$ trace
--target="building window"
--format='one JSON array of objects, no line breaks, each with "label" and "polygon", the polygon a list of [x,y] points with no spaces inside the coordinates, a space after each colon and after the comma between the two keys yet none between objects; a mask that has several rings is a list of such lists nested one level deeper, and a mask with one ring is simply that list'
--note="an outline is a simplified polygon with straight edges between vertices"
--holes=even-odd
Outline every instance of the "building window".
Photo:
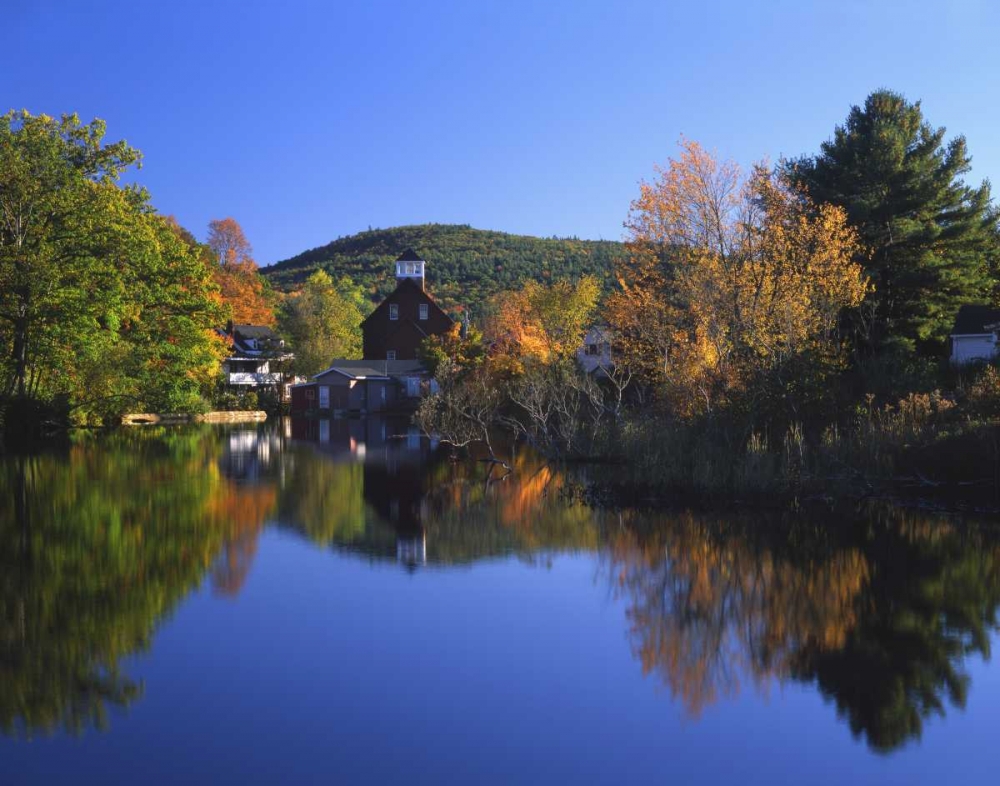
[{"label": "building window", "polygon": [[396,350],[388,350],[386,354],[386,361],[396,361]]},{"label": "building window", "polygon": [[386,401],[386,388],[384,384],[380,387],[381,399],[381,401],[384,402]]},{"label": "building window", "polygon": [[307,400],[311,400],[315,398],[315,389],[312,387],[308,387],[305,392],[305,396]]},{"label": "building window", "polygon": [[398,304],[389,304],[389,320],[398,320]]},{"label": "building window", "polygon": [[591,343],[586,345],[586,354],[590,356],[595,356],[599,354],[599,348],[598,344]]},{"label": "building window", "polygon": [[427,320],[428,318],[429,309],[428,304],[424,303],[419,305],[419,320]]}]

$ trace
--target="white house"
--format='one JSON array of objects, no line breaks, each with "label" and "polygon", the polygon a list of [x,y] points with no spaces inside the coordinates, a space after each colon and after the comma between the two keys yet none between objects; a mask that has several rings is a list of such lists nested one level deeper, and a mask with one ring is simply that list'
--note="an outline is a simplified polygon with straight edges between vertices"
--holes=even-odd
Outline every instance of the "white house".
[{"label": "white house", "polygon": [[270,327],[262,326],[229,324],[224,334],[231,343],[231,352],[223,361],[222,370],[227,384],[236,388],[255,390],[268,387],[281,390],[283,399],[289,399],[289,385],[296,380],[284,370],[295,356],[286,349],[282,340]]},{"label": "white house", "polygon": [[1000,310],[986,305],[965,305],[960,308],[951,336],[951,362],[956,365],[963,365],[968,363],[991,360],[996,357],[998,348],[997,335],[1000,328]]},{"label": "white house", "polygon": [[588,374],[592,374],[600,370],[606,371],[612,364],[611,347],[612,335],[610,330],[607,326],[595,325],[588,330],[584,338],[583,344],[577,351],[577,359],[582,369]]}]

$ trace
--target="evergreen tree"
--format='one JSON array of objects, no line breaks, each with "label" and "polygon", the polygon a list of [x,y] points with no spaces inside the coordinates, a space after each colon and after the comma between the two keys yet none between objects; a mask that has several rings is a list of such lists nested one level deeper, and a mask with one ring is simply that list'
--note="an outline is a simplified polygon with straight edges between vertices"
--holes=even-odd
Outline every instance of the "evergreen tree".
[{"label": "evergreen tree", "polygon": [[836,127],[833,139],[822,144],[820,154],[791,162],[787,168],[793,180],[806,188],[814,200],[843,207],[868,249],[863,261],[875,289],[862,308],[854,312],[854,331],[859,344],[874,348],[900,347],[930,353],[940,350],[960,305],[981,300],[988,294],[987,256],[991,249],[996,218],[991,206],[988,181],[973,189],[961,179],[970,169],[970,157],[962,135],[945,142],[945,128],[934,128],[924,119],[920,102],[910,103],[901,94],[880,89],[869,96],[863,107],[853,106],[844,125]]}]

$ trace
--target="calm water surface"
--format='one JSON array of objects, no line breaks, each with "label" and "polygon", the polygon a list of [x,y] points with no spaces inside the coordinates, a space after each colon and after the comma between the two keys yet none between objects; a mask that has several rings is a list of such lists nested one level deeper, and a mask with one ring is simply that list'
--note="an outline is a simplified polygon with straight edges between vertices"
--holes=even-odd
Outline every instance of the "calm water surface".
[{"label": "calm water surface", "polygon": [[520,455],[510,476],[448,461],[400,423],[376,421],[291,422],[248,428],[139,429],[81,440],[63,452],[0,461],[0,784],[453,783],[993,783],[1000,768],[1000,670],[989,661],[1000,600],[1000,542],[990,525],[892,509],[866,510],[830,521],[802,517],[594,511],[572,500],[575,479]]}]

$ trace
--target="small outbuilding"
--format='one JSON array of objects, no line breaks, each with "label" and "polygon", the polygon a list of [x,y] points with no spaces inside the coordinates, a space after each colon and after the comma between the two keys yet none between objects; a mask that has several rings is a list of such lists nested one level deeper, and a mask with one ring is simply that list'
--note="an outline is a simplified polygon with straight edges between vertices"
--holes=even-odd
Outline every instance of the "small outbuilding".
[{"label": "small outbuilding", "polygon": [[954,327],[950,335],[951,347],[950,359],[953,364],[958,365],[993,360],[997,355],[997,334],[1000,329],[1000,309],[985,305],[964,305],[959,310]]},{"label": "small outbuilding", "polygon": [[583,344],[577,350],[576,354],[579,365],[587,374],[604,375],[613,366],[612,353],[612,343],[614,335],[611,329],[605,325],[595,325],[590,327],[585,335]]},{"label": "small outbuilding", "polygon": [[338,360],[329,368],[319,373],[308,382],[291,386],[291,413],[298,414],[358,413],[364,414],[411,408],[415,406],[428,377],[427,372],[418,360],[375,361],[365,360]]}]

